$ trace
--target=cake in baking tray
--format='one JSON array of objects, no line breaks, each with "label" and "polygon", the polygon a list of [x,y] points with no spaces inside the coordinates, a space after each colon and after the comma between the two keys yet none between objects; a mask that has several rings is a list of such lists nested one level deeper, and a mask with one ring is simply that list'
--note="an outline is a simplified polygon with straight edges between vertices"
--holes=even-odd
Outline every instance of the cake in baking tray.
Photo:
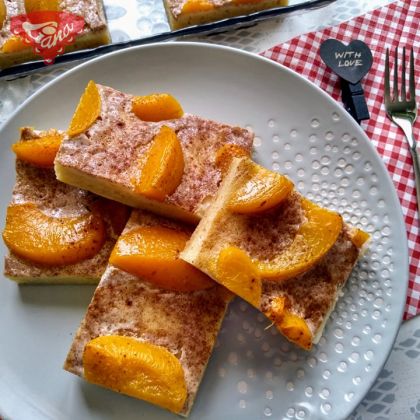
[{"label": "cake in baking tray", "polygon": [[106,267],[111,251],[129,215],[129,209],[122,204],[110,201],[57,181],[53,167],[54,156],[64,135],[56,130],[40,131],[29,128],[22,128],[20,141],[12,146],[17,155],[16,164],[16,180],[11,201],[7,209],[6,222],[3,237],[9,251],[5,259],[4,275],[17,282],[34,284],[41,283],[57,284],[68,283],[97,283]]},{"label": "cake in baking tray", "polygon": [[164,4],[169,23],[172,30],[180,29],[189,26],[203,24],[237,16],[246,15],[256,12],[273,8],[284,6],[288,5],[288,0],[164,0]]},{"label": "cake in baking tray", "polygon": [[321,207],[303,197],[295,190],[292,182],[286,177],[257,165],[247,158],[235,158],[213,203],[193,234],[187,246],[181,254],[181,258],[198,268],[264,313],[287,339],[308,350],[319,340],[326,322],[368,238],[366,233],[345,224],[339,214]]},{"label": "cake in baking tray", "polygon": [[28,61],[41,59],[40,55],[35,54],[31,46],[23,41],[21,37],[11,32],[11,17],[34,12],[45,11],[59,11],[71,13],[84,18],[84,27],[71,44],[65,47],[65,52],[91,48],[110,43],[111,41],[102,0],[0,0],[0,69],[2,69]]},{"label": "cake in baking tray", "polygon": [[58,179],[64,182],[131,206],[148,210],[159,214],[193,223],[198,222],[218,189],[222,176],[222,166],[229,155],[250,155],[254,135],[249,130],[212,121],[195,115],[185,114],[177,101],[170,94],[154,94],[141,97],[135,97],[105,86],[97,85],[91,80],[83,94],[67,131],[69,135],[62,143],[55,161],[55,170]]},{"label": "cake in baking tray", "polygon": [[228,304],[232,297],[231,293],[195,268],[178,257],[192,231],[190,226],[139,210],[134,210],[112,253],[109,264],[95,292],[86,314],[74,339],[63,368],[82,377],[90,382],[155,404],[186,417],[192,406]]}]

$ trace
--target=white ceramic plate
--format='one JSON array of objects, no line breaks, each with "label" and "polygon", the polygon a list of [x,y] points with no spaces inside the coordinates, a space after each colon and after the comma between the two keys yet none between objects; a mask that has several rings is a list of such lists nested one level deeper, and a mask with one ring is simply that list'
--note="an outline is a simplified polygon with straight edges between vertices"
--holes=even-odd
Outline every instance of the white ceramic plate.
[{"label": "white ceramic plate", "polygon": [[[14,179],[14,158],[8,147],[17,138],[19,126],[29,125],[41,128],[66,128],[81,92],[89,79],[135,94],[165,91],[172,92],[189,112],[229,123],[252,127],[256,134],[255,158],[267,167],[287,173],[295,182],[300,191],[321,204],[340,211],[347,221],[368,231],[372,236],[371,248],[354,271],[318,345],[310,353],[299,350],[284,339],[272,328],[266,331],[267,320],[239,299],[233,303],[225,321],[198,395],[191,419],[207,419],[320,418],[343,419],[352,411],[370,387],[384,364],[397,332],[404,306],[408,271],[405,230],[397,197],[388,174],[365,134],[342,108],[316,87],[292,72],[268,60],[229,48],[190,43],[176,43],[149,46],[118,52],[84,64],[56,79],[23,104],[1,130],[0,154],[1,204],[0,217],[3,222]],[[2,278],[0,284],[0,414],[7,419],[175,419],[173,415],[146,403],[93,386],[61,369],[67,351],[94,289],[81,286],[18,286]]]}]

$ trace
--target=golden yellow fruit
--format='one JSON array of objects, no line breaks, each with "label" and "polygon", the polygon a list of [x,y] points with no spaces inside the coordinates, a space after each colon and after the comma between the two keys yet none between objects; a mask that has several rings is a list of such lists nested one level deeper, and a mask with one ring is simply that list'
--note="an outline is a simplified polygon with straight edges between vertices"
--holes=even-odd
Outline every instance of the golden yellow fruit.
[{"label": "golden yellow fruit", "polygon": [[234,192],[228,205],[228,209],[234,213],[245,214],[257,214],[270,209],[282,203],[289,195],[293,188],[293,183],[286,177],[277,173],[268,170],[256,164],[253,164],[252,175],[241,188]]},{"label": "golden yellow fruit", "polygon": [[265,315],[272,320],[276,327],[291,341],[297,344],[301,347],[308,350],[312,347],[312,335],[307,324],[306,324],[305,320],[290,312],[286,307],[286,297],[277,297],[272,300],[270,311],[266,312]]},{"label": "golden yellow fruit", "polygon": [[12,145],[12,151],[16,154],[17,158],[33,165],[46,168],[53,167],[55,157],[61,144],[63,138],[62,134],[57,133],[30,140],[20,141]]},{"label": "golden yellow fruit", "polygon": [[99,91],[94,81],[90,81],[81,97],[78,105],[73,116],[67,131],[69,137],[73,137],[87,130],[96,120],[99,116],[101,111],[101,99]]},{"label": "golden yellow fruit", "polygon": [[182,108],[178,101],[171,95],[166,93],[161,93],[157,94],[153,94],[144,96],[137,96],[132,99],[132,110],[141,120],[146,121],[158,122],[159,121],[175,119],[182,117],[184,113]]},{"label": "golden yellow fruit", "polygon": [[311,349],[312,345],[312,335],[304,319],[301,318],[289,312],[285,312],[283,319],[279,326],[279,330],[291,341],[297,344],[301,347],[307,350]]},{"label": "golden yellow fruit", "polygon": [[83,358],[84,376],[89,382],[106,387],[118,392],[153,403],[176,413],[181,411],[186,401],[187,391],[183,368],[179,360],[164,347],[142,342],[132,337],[111,335],[98,337],[88,342],[84,350]]},{"label": "golden yellow fruit", "polygon": [[60,1],[58,0],[26,0],[24,1],[25,5],[25,9],[26,13],[29,13],[39,11],[58,11],[60,10],[59,5]]},{"label": "golden yellow fruit", "polygon": [[277,280],[285,280],[296,276],[310,269],[329,251],[336,241],[342,229],[343,223],[341,216],[336,213],[318,206],[305,198],[302,198],[302,206],[306,220],[300,227],[291,245],[273,260],[268,262],[260,261],[255,262],[262,277],[266,279]]},{"label": "golden yellow fruit", "polygon": [[215,283],[206,275],[188,263],[178,258],[179,254],[184,248],[190,236],[183,232],[161,226],[143,226],[123,234],[118,240],[111,254],[110,263],[120,269],[142,278],[164,289],[188,292],[212,287]]},{"label": "golden yellow fruit", "polygon": [[249,157],[251,152],[238,145],[230,143],[226,143],[217,150],[215,159],[215,163],[217,167],[221,170],[223,176],[226,174],[230,166],[233,159],[243,157]]},{"label": "golden yellow fruit", "polygon": [[94,256],[99,252],[106,238],[106,233],[102,217],[96,212],[76,217],[53,217],[46,214],[33,204],[12,204],[7,208],[6,225],[3,234],[3,239],[10,250],[20,257],[39,263],[49,265],[61,265],[72,264]]},{"label": "golden yellow fruit", "polygon": [[198,13],[207,11],[212,10],[215,8],[214,4],[207,0],[187,0],[184,5],[181,13],[185,13],[189,14],[192,13]]},{"label": "golden yellow fruit", "polygon": [[261,278],[256,267],[247,254],[239,248],[234,246],[229,246],[220,252],[217,263],[217,278],[220,283],[233,292],[257,308],[260,308],[260,303],[262,288]]},{"label": "golden yellow fruit", "polygon": [[2,47],[2,52],[5,53],[12,53],[21,51],[30,47],[29,44],[25,43],[23,39],[19,36],[12,36],[6,40]]},{"label": "golden yellow fruit", "polygon": [[154,138],[151,146],[147,153],[146,160],[141,170],[140,180],[133,179],[136,192],[152,199],[160,201],[164,201],[165,197],[173,193],[181,182],[184,171],[184,158],[182,148],[179,140],[175,132],[169,127],[163,126]]},{"label": "golden yellow fruit", "polygon": [[356,247],[360,248],[370,239],[370,235],[362,230],[360,229],[356,228],[352,230],[351,235],[351,240]]},{"label": "golden yellow fruit", "polygon": [[2,29],[5,19],[6,21],[7,14],[7,10],[5,5],[5,1],[4,0],[0,0],[0,30]]}]

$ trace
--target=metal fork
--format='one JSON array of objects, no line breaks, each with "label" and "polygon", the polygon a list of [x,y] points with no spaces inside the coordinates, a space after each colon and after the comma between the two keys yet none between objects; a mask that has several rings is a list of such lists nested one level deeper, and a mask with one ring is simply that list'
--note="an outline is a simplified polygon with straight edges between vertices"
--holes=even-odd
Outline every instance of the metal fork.
[{"label": "metal fork", "polygon": [[418,211],[420,212],[420,169],[419,158],[417,148],[417,143],[413,136],[413,131],[412,127],[417,117],[417,108],[415,96],[414,63],[414,56],[413,49],[411,49],[410,58],[409,85],[408,93],[411,99],[407,99],[406,82],[406,50],[404,46],[403,51],[401,86],[401,98],[399,94],[398,83],[398,48],[395,49],[394,71],[393,92],[392,98],[390,92],[390,77],[389,54],[388,48],[386,53],[385,74],[385,107],[389,118],[402,129],[408,142],[413,162],[414,169]]}]

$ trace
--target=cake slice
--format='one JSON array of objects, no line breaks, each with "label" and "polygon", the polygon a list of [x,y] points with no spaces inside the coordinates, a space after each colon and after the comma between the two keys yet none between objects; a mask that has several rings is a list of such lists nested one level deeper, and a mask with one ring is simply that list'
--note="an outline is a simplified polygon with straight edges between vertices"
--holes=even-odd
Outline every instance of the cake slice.
[{"label": "cake slice", "polygon": [[[41,0],[0,0],[0,70],[21,63],[42,58],[34,53],[32,47],[24,42],[20,36],[14,35],[11,31],[11,18],[15,16],[38,11],[56,11],[67,12],[82,17],[85,23],[82,32],[77,35],[73,43],[65,47],[65,52],[97,47],[104,44],[108,44],[111,41],[108,29],[102,0]],[[54,30],[54,23],[47,19],[48,29]],[[53,43],[50,39],[49,43]]]},{"label": "cake slice", "polygon": [[193,234],[191,239],[181,254],[181,258],[195,266],[263,312],[289,340],[308,350],[319,340],[326,321],[334,306],[360,254],[360,249],[369,236],[358,229],[353,229],[346,225],[338,214],[320,207],[301,196],[288,178],[260,167],[248,158],[234,160],[213,203]]},{"label": "cake slice", "polygon": [[109,265],[104,273],[74,340],[63,368],[91,382],[137,398],[145,400],[187,417],[192,406],[203,374],[212,350],[229,301],[232,296],[226,289],[214,282],[198,270],[178,258],[178,254],[191,234],[191,227],[139,210],[134,210],[112,254]]},{"label": "cake slice", "polygon": [[16,158],[16,180],[11,201],[8,208],[6,224],[3,236],[10,253],[5,257],[4,275],[17,282],[34,284],[39,283],[97,283],[106,267],[111,251],[129,215],[128,208],[118,203],[110,201],[57,181],[52,167],[54,156],[63,135],[55,130],[44,132],[34,130],[28,127],[21,130],[21,140],[13,146],[20,159]]},{"label": "cake slice", "polygon": [[247,15],[256,12],[277,7],[286,6],[289,0],[262,0],[258,1],[252,0],[164,0],[165,9],[172,30],[180,29],[189,26],[203,24],[237,16]]},{"label": "cake slice", "polygon": [[[189,114],[183,114],[182,108],[175,105],[174,112],[167,112],[174,104],[174,99],[155,100],[169,95],[152,95],[145,97],[136,97],[90,82],[84,92],[68,129],[69,137],[63,141],[55,162],[56,177],[61,181],[131,206],[144,209],[169,217],[193,223],[197,223],[204,213],[210,201],[216,192],[221,180],[221,170],[218,164],[227,152],[249,155],[254,135],[248,130],[219,123]],[[155,106],[155,112],[149,112]]]}]

